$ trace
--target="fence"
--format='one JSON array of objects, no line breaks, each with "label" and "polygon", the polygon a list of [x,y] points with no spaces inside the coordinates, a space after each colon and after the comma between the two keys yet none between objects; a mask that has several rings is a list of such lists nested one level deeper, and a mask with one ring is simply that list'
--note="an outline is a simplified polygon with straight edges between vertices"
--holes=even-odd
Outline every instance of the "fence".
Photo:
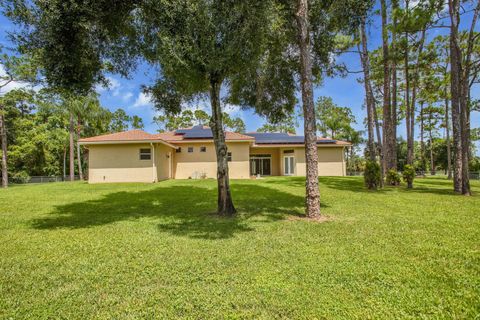
[{"label": "fence", "polygon": [[[470,172],[469,175],[469,179],[474,180],[480,180],[480,172]],[[430,173],[431,172],[423,171],[416,171],[416,175],[417,177],[421,177],[432,176]],[[347,176],[361,176],[363,175],[363,171],[347,171]],[[437,172],[434,176],[446,176],[446,174],[442,172]],[[401,172],[398,173],[401,174]]]},{"label": "fence", "polygon": [[[9,183],[16,184],[37,183],[46,183],[57,182],[70,181],[70,177],[68,176],[29,176],[31,177],[26,177],[20,181],[16,179],[11,179],[13,178],[9,177]],[[80,176],[76,176],[75,175],[74,180],[80,180]]]}]

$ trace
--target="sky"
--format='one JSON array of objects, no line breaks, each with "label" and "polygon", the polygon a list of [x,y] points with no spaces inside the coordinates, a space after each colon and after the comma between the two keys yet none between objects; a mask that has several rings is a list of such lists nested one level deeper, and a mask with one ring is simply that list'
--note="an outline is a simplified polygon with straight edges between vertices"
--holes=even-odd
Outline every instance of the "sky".
[{"label": "sky", "polygon": [[[107,75],[110,82],[110,88],[97,87],[101,103],[105,107],[113,111],[120,107],[130,115],[137,115],[142,118],[147,132],[154,133],[159,128],[153,121],[153,117],[158,113],[146,95],[142,93],[141,86],[152,84],[155,76],[151,67],[145,64],[141,64],[128,80],[115,75]],[[330,96],[335,103],[341,106],[348,107],[352,110],[357,122],[354,126],[357,130],[365,130],[363,120],[366,116],[366,111],[363,106],[364,102],[364,89],[362,84],[358,82],[360,74],[350,74],[346,77],[325,78],[322,85],[315,87],[314,92],[315,101],[319,96]],[[242,118],[246,125],[247,132],[255,131],[267,121],[248,110],[241,110],[236,106],[229,105],[224,108],[230,115]],[[373,50],[381,46],[380,17],[374,15],[369,31],[369,49]],[[0,14],[0,44],[7,48],[14,46],[8,39],[8,33],[14,31],[14,27],[7,18]],[[338,57],[338,61],[344,62],[350,70],[361,70],[358,54],[349,53]],[[473,112],[471,119],[471,128],[480,127],[480,116],[479,112]],[[398,136],[406,137],[405,123],[401,123],[398,127]],[[206,101],[190,107],[209,110],[208,102]],[[431,33],[431,37],[448,32],[448,29],[434,29]],[[472,96],[480,99],[480,85],[472,89]],[[467,15],[462,18],[465,23],[462,27],[466,28],[466,23],[471,21],[471,16]],[[302,119],[297,129],[297,134],[302,134],[303,129]],[[7,90],[22,85],[14,82]],[[480,144],[477,142],[477,153],[480,153]],[[479,31],[478,23],[475,30]],[[416,135],[420,131],[416,129]],[[0,73],[2,72],[0,65]]]}]

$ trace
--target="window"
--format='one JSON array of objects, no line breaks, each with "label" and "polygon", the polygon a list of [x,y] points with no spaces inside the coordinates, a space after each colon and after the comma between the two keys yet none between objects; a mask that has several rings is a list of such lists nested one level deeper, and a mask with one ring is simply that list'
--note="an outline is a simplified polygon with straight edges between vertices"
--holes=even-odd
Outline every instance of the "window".
[{"label": "window", "polygon": [[188,153],[193,153],[193,147],[188,147]]},{"label": "window", "polygon": [[230,162],[232,161],[232,153],[231,152],[227,152],[227,161]]},{"label": "window", "polygon": [[204,146],[200,147],[200,152],[206,152],[206,148],[207,147]]},{"label": "window", "polygon": [[140,151],[140,160],[151,160],[151,149],[149,148],[141,148]]},{"label": "window", "polygon": [[181,153],[182,150],[181,147],[179,147],[176,149],[176,153]]}]

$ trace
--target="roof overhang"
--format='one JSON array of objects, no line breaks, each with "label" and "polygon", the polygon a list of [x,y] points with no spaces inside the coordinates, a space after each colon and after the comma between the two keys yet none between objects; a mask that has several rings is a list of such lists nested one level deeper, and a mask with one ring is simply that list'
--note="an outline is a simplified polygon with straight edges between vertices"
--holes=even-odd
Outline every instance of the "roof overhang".
[{"label": "roof overhang", "polygon": [[163,144],[174,149],[177,149],[178,147],[170,143],[163,140],[111,140],[109,141],[79,141],[79,144],[88,146],[89,145],[97,145],[128,144],[141,144],[158,143]]},{"label": "roof overhang", "polygon": [[[277,148],[282,147],[280,148],[299,147],[305,147],[305,145],[303,144],[253,144],[253,147],[258,148]],[[321,144],[317,144],[317,147],[346,147],[351,145],[349,144],[323,144],[319,143]]]},{"label": "roof overhang", "polygon": [[[199,143],[214,143],[213,139],[183,139],[185,140],[180,140],[170,141],[170,143],[177,144]],[[239,142],[250,143],[255,141],[253,139],[249,140],[236,139],[234,140],[225,140],[226,143],[235,142]]]}]

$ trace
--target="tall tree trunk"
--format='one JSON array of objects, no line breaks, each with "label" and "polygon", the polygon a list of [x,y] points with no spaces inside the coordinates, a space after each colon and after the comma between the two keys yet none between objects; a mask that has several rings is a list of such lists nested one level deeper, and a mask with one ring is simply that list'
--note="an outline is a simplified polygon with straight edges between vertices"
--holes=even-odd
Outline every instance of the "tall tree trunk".
[{"label": "tall tree trunk", "polygon": [[320,195],[318,181],[318,161],[317,150],[316,123],[313,93],[312,72],[311,49],[309,31],[308,8],[308,0],[297,0],[297,7],[296,16],[298,40],[300,55],[300,71],[301,79],[302,99],[304,118],[305,151],[306,161],[306,217],[315,218],[320,216]]},{"label": "tall tree trunk", "polygon": [[77,149],[77,163],[79,175],[79,178],[82,182],[84,178],[83,177],[82,161],[81,154],[81,148],[80,144],[78,140],[81,138],[81,134],[80,123],[77,123],[78,127],[77,132],[77,141],[76,145]]},{"label": "tall tree trunk", "polygon": [[[373,112],[376,131],[377,139],[377,151],[379,156],[380,162],[380,187],[383,187],[384,185],[385,166],[385,162],[383,150],[382,138],[380,128],[377,112],[375,105],[372,107],[374,108]],[[370,91],[373,92],[372,88]]]},{"label": "tall tree trunk", "polygon": [[370,84],[370,65],[367,46],[367,42],[365,22],[365,18],[363,16],[360,24],[361,42],[361,51],[359,46],[360,58],[364,75],[364,83],[366,99],[367,119],[367,128],[368,136],[367,147],[369,155],[369,160],[373,162],[377,159],[375,158],[376,152],[375,153],[374,133],[374,120],[375,104],[372,90]]},{"label": "tall tree trunk", "polygon": [[66,158],[67,150],[67,146],[65,146],[63,156],[63,181],[67,180],[66,179]]},{"label": "tall tree trunk", "polygon": [[3,105],[0,105],[0,141],[2,150],[1,167],[2,177],[2,181],[1,185],[3,189],[8,187],[8,177],[7,154],[7,136],[5,120],[5,109]]},{"label": "tall tree trunk", "polygon": [[[413,146],[414,148],[413,140],[411,124],[411,116],[410,93],[409,65],[409,48],[408,33],[407,30],[404,34],[406,44],[404,54],[404,63],[405,85],[405,94],[406,116],[406,122],[407,144],[407,164],[413,165]],[[407,0],[406,3],[406,11],[408,16],[408,5],[409,1]]]},{"label": "tall tree trunk", "polygon": [[218,188],[217,209],[217,214],[224,216],[233,216],[236,212],[231,194],[229,183],[228,156],[227,146],[225,142],[225,134],[223,126],[223,121],[220,100],[220,91],[222,80],[218,75],[210,75],[210,99],[212,111],[212,116],[210,121],[210,125],[213,135],[216,153],[217,163],[217,184]]},{"label": "tall tree trunk", "polygon": [[436,173],[434,161],[433,143],[432,128],[432,124],[433,120],[432,118],[432,114],[430,111],[429,116],[429,133],[430,151],[430,173],[431,175],[435,175]]},{"label": "tall tree trunk", "polygon": [[410,104],[410,114],[409,118],[410,122],[410,135],[411,157],[411,164],[413,164],[414,156],[415,121],[416,100],[417,96],[419,77],[419,69],[421,57],[423,50],[426,33],[425,27],[422,31],[420,39],[419,44],[414,70],[412,86],[412,98]]},{"label": "tall tree trunk", "polygon": [[[452,179],[451,157],[451,146],[450,135],[449,110],[449,102],[448,98],[445,98],[445,123],[446,137],[447,157],[447,177],[449,180]],[[447,97],[446,93],[445,91],[445,96]],[[445,90],[446,92],[446,88],[445,86]]]},{"label": "tall tree trunk", "polygon": [[[397,38],[397,18],[394,14],[393,17],[392,44],[392,51],[394,56],[391,60],[391,74],[392,78],[391,99],[391,126],[392,133],[390,137],[391,141],[389,142],[392,147],[392,160],[393,168],[397,170],[397,150],[396,146],[397,142],[396,140],[397,134],[397,112],[398,108],[397,97],[397,67],[396,52],[397,48],[396,44]],[[397,10],[399,5],[398,4],[398,0],[392,0],[392,9]]]},{"label": "tall tree trunk", "polygon": [[454,191],[458,193],[462,193],[462,181],[463,176],[462,172],[463,163],[462,159],[463,155],[462,144],[462,129],[460,96],[462,92],[461,87],[461,51],[458,36],[459,14],[459,0],[449,0],[449,10],[451,22],[450,33],[450,50],[451,78],[451,98],[452,120],[454,154]]},{"label": "tall tree trunk", "polygon": [[426,169],[425,151],[424,132],[424,110],[423,105],[424,105],[423,101],[421,102],[420,103],[420,138],[421,154],[421,158],[422,170],[425,171]]},{"label": "tall tree trunk", "polygon": [[[463,73],[461,73],[460,86],[461,90],[460,101],[460,114],[462,145],[462,195],[471,195],[471,192],[469,178],[469,160],[471,156],[470,141],[470,84],[471,62],[471,56],[474,49],[475,29],[480,9],[480,1],[477,0],[477,4],[474,10],[472,21],[468,35],[467,42],[467,49],[465,55]],[[461,55],[460,56],[460,62],[462,62]],[[457,33],[458,31],[458,24],[457,27]]]},{"label": "tall tree trunk", "polygon": [[381,0],[382,32],[383,69],[384,74],[383,81],[384,79],[383,88],[383,143],[384,169],[384,173],[391,169],[396,169],[393,153],[395,152],[395,144],[392,145],[392,138],[393,132],[392,128],[393,124],[392,122],[391,107],[390,82],[391,78],[390,75],[390,62],[388,38],[387,19],[387,8],[385,0]]},{"label": "tall tree trunk", "polygon": [[69,127],[69,169],[70,181],[74,181],[74,130],[74,120],[73,113],[70,114]]}]

